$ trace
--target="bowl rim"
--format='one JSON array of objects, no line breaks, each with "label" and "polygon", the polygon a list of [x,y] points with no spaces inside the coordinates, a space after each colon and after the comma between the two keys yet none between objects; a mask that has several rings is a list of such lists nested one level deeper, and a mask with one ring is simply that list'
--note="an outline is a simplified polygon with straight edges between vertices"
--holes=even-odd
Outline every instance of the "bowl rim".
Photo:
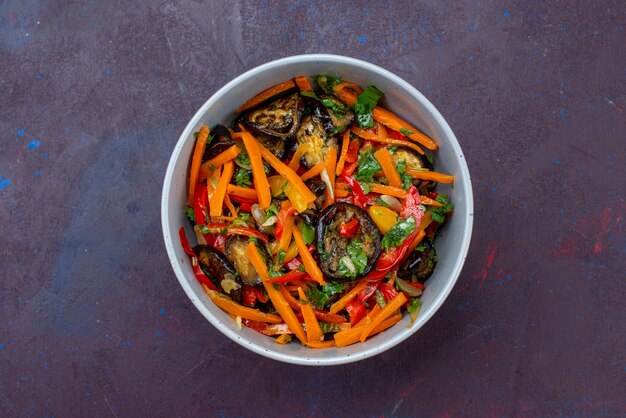
[{"label": "bowl rim", "polygon": [[[238,344],[258,354],[271,359],[292,364],[313,366],[320,365],[339,365],[359,361],[379,354],[399,344],[415,333],[436,313],[447,298],[459,277],[467,256],[472,235],[474,208],[472,184],[466,160],[456,137],[444,118],[431,102],[419,91],[405,80],[391,72],[374,64],[354,58],[335,54],[304,54],[281,58],[257,66],[237,76],[215,92],[198,110],[184,128],[171,154],[165,174],[161,199],[161,220],[163,236],[168,256],[176,277],[188,297],[201,314],[219,331]],[[421,316],[419,321],[406,332],[355,354],[341,354],[328,358],[311,358],[304,356],[287,354],[269,350],[250,341],[238,333],[224,326],[218,318],[214,316],[197,296],[189,284],[174,252],[173,239],[178,236],[177,231],[170,231],[168,223],[170,213],[168,206],[168,197],[173,178],[174,167],[184,145],[191,133],[208,109],[212,106],[233,87],[244,80],[284,64],[325,61],[336,64],[345,64],[363,68],[387,78],[401,88],[407,91],[421,103],[450,139],[450,144],[454,153],[459,157],[461,175],[466,179],[465,198],[468,208],[462,234],[461,250],[454,265],[451,278],[434,300],[431,309]]]}]

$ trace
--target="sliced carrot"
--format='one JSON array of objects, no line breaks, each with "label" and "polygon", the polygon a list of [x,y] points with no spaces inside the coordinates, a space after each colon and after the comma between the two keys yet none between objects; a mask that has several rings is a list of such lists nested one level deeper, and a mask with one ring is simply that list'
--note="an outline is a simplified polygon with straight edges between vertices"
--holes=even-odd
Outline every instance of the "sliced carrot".
[{"label": "sliced carrot", "polygon": [[[282,234],[278,242],[277,253],[281,251],[287,251],[292,239],[292,231],[294,224],[294,216],[293,212],[287,212],[284,222]],[[284,201],[281,205],[281,210],[283,209],[287,211],[291,208],[292,204],[288,201]]]},{"label": "sliced carrot", "polygon": [[189,180],[188,201],[189,205],[193,205],[193,201],[196,187],[199,182],[199,173],[204,152],[209,134],[209,129],[207,125],[203,125],[200,129],[195,145],[193,154]]},{"label": "sliced carrot", "polygon": [[336,346],[336,345],[334,340],[329,340],[327,341],[317,342],[313,342],[309,341],[307,344],[308,347],[313,348],[321,349],[322,348],[331,348]]},{"label": "sliced carrot", "polygon": [[330,307],[330,313],[335,314],[340,311],[355,297],[356,297],[359,292],[367,286],[368,282],[367,280],[361,280],[358,284],[351,289],[348,293],[343,296]]},{"label": "sliced carrot", "polygon": [[370,190],[375,193],[384,194],[392,196],[403,199],[406,197],[406,191],[400,188],[391,186],[376,184],[372,184]]},{"label": "sliced carrot", "polygon": [[[336,85],[333,88],[334,93],[343,101],[352,106],[356,103],[357,95],[361,94],[363,90],[360,86],[351,82],[345,81]],[[346,91],[345,87],[348,87],[354,91],[356,95],[351,92],[354,98],[352,101],[352,97],[349,98],[352,102],[343,99],[339,94]]]},{"label": "sliced carrot", "polygon": [[263,312],[259,310],[243,306],[217,291],[208,289],[204,284],[203,288],[205,292],[214,303],[216,305],[228,313],[233,315],[252,320],[261,322],[276,323],[282,322],[281,316],[269,314]]},{"label": "sliced carrot", "polygon": [[448,184],[453,184],[455,180],[454,176],[427,170],[417,170],[407,168],[406,173],[413,177],[417,179],[432,181]]},{"label": "sliced carrot", "polygon": [[307,338],[308,342],[321,342],[324,335],[322,331],[313,309],[301,287],[299,287],[298,292],[300,301],[301,311],[305,322],[306,328]]},{"label": "sliced carrot", "polygon": [[311,203],[315,201],[316,197],[308,188],[294,170],[293,170],[283,163],[261,144],[258,144],[263,158],[284,178],[299,192],[307,203]]},{"label": "sliced carrot", "polygon": [[238,196],[244,198],[253,200],[257,200],[258,198],[257,192],[254,188],[250,188],[238,186],[229,183],[227,190],[228,194]]},{"label": "sliced carrot", "polygon": [[229,210],[231,215],[231,217],[236,218],[237,216],[237,212],[228,195],[229,194],[226,194],[224,200],[224,202],[226,206]]},{"label": "sliced carrot", "polygon": [[311,85],[307,76],[296,76],[294,80],[300,91],[310,92],[313,91],[313,87]]},{"label": "sliced carrot", "polygon": [[420,230],[422,231],[426,229],[433,221],[432,216],[430,211],[426,211],[423,215],[420,222],[419,229]]},{"label": "sliced carrot", "polygon": [[[420,230],[408,248],[406,254],[411,254],[413,251],[422,240],[425,236],[425,234],[424,230],[420,229]],[[422,227],[420,223],[420,228]]]},{"label": "sliced carrot", "polygon": [[443,204],[437,201],[426,196],[424,196],[420,195],[420,203],[424,205],[436,207],[443,207]]},{"label": "sliced carrot", "polygon": [[385,177],[389,180],[389,185],[398,188],[402,188],[402,181],[399,174],[397,170],[394,166],[391,156],[387,148],[382,148],[373,154],[380,164],[383,170]]},{"label": "sliced carrot", "polygon": [[372,318],[372,322],[364,328],[361,334],[360,339],[361,342],[364,342],[366,338],[370,335],[374,328],[384,321],[390,315],[401,307],[407,300],[407,299],[403,292],[400,293],[387,303],[387,304],[380,312],[376,317]]},{"label": "sliced carrot", "polygon": [[299,254],[301,258],[306,272],[315,280],[320,284],[325,284],[322,272],[315,261],[312,255],[309,251],[303,239],[300,231],[297,226],[292,229],[293,236],[297,246]]},{"label": "sliced carrot", "polygon": [[287,80],[287,81],[280,83],[269,88],[263,91],[250,99],[241,106],[234,113],[239,114],[245,111],[253,108],[257,106],[279,94],[287,92],[287,91],[296,87],[293,80]]},{"label": "sliced carrot", "polygon": [[417,145],[409,141],[407,141],[379,136],[370,132],[354,127],[350,129],[354,132],[354,133],[363,138],[368,140],[393,146],[402,146],[407,147],[413,150],[422,155],[424,154],[424,151]]},{"label": "sliced carrot", "polygon": [[[379,122],[387,127],[396,131],[410,131],[408,137],[412,140],[421,144],[425,147],[431,150],[437,150],[438,146],[436,142],[392,113],[376,105],[372,112],[373,117],[375,121]],[[334,89],[335,94],[343,101],[352,106],[357,102],[358,95],[342,87],[339,83]]]},{"label": "sliced carrot", "polygon": [[309,179],[319,175],[325,167],[323,162],[320,162],[304,173],[300,176],[303,181],[305,181]]},{"label": "sliced carrot", "polygon": [[295,311],[300,311],[300,304],[290,292],[287,288],[286,286],[281,284],[280,287],[280,292],[291,308]]},{"label": "sliced carrot", "polygon": [[280,335],[273,340],[279,344],[284,345],[288,343],[292,340],[292,337],[288,334],[282,334]]},{"label": "sliced carrot", "polygon": [[211,201],[209,202],[210,208],[210,213],[211,217],[222,216],[223,208],[224,197],[226,197],[227,187],[232,177],[234,170],[234,165],[232,161],[229,161],[223,165],[223,171],[218,183],[215,193],[213,193]]},{"label": "sliced carrot", "polygon": [[350,140],[350,130],[346,130],[344,134],[342,140],[342,144],[339,159],[336,166],[335,175],[339,176],[343,170],[349,146]]},{"label": "sliced carrot", "polygon": [[352,193],[347,184],[341,182],[337,182],[335,185],[335,197],[341,198],[349,196]]},{"label": "sliced carrot", "polygon": [[260,150],[260,145],[250,133],[246,132],[241,132],[241,137],[248,154],[252,168],[254,183],[261,209],[267,209],[271,204],[271,198],[270,187],[265,172]]},{"label": "sliced carrot", "polygon": [[205,162],[201,165],[199,177],[199,183],[206,179],[209,173],[213,168],[220,167],[228,161],[232,160],[238,156],[241,150],[237,145],[233,145],[233,146],[224,151],[213,158]]},{"label": "sliced carrot", "polygon": [[207,179],[207,197],[210,206],[211,199],[212,200],[217,188],[221,174],[222,167],[221,166],[211,170]]},{"label": "sliced carrot", "polygon": [[[330,146],[325,156],[324,165],[326,169],[327,180],[328,182],[327,187],[330,186],[326,191],[327,196],[326,200],[330,203],[334,202],[335,175],[336,166],[337,162],[337,148],[334,146]],[[324,181],[324,173],[322,173],[322,178]]]},{"label": "sliced carrot", "polygon": [[271,300],[276,310],[290,329],[305,346],[307,339],[305,332],[295,314],[288,303],[280,292],[274,288],[273,284],[267,282],[269,278],[267,267],[254,242],[250,242],[246,248],[246,255],[261,278],[267,293]]},{"label": "sliced carrot", "polygon": [[[335,343],[337,347],[342,347],[350,345],[355,343],[359,341],[361,333],[362,333],[363,327],[354,328],[354,327],[347,330],[338,332],[334,334]],[[399,322],[402,318],[402,314],[397,314],[391,316],[387,319],[383,321],[371,331],[370,336],[377,334],[391,327]]]},{"label": "sliced carrot", "polygon": [[301,160],[304,154],[310,150],[312,146],[311,143],[306,143],[302,144],[299,144],[290,161],[288,165],[291,169],[295,171],[299,168]]}]

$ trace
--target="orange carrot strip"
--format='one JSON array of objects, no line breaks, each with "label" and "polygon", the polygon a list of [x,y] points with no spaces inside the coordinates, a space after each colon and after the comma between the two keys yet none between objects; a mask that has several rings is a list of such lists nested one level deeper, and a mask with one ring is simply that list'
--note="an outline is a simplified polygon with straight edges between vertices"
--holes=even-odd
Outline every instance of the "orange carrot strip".
[{"label": "orange carrot strip", "polygon": [[310,143],[306,143],[302,144],[299,144],[290,161],[288,165],[291,169],[295,171],[299,168],[301,159],[306,152],[309,151],[312,146]]},{"label": "orange carrot strip", "polygon": [[223,171],[218,183],[215,193],[213,193],[211,201],[209,202],[210,210],[210,216],[213,217],[222,216],[224,198],[226,194],[228,185],[232,177],[234,170],[234,165],[232,161],[229,161],[223,165]]},{"label": "orange carrot strip", "polygon": [[[396,131],[405,130],[412,132],[408,137],[412,140],[421,144],[425,147],[431,150],[437,150],[438,146],[436,142],[392,113],[378,106],[373,109],[372,113],[374,120]],[[352,106],[356,103],[358,96],[339,84],[334,87],[335,95],[348,104]]]},{"label": "orange carrot strip", "polygon": [[380,164],[383,170],[385,177],[389,180],[389,185],[398,188],[402,188],[402,181],[396,169],[393,164],[391,156],[387,148],[382,148],[373,154]]},{"label": "orange carrot strip", "polygon": [[333,304],[330,308],[330,313],[335,314],[342,310],[360,291],[366,287],[368,283],[367,280],[361,280],[357,285],[353,287],[350,291]]},{"label": "orange carrot strip", "polygon": [[247,132],[241,132],[241,137],[248,154],[252,168],[255,188],[257,192],[260,208],[266,210],[271,204],[271,198],[270,187],[265,173],[259,144],[251,134]]},{"label": "orange carrot strip", "polygon": [[315,280],[320,284],[325,284],[322,272],[316,263],[313,257],[309,251],[303,239],[300,231],[297,226],[292,229],[293,235],[306,272]]},{"label": "orange carrot strip", "polygon": [[383,137],[361,129],[354,127],[351,128],[352,132],[365,139],[384,144],[395,146],[402,146],[410,148],[418,153],[423,155],[424,151],[417,145],[409,141],[395,139]]},{"label": "orange carrot strip", "polygon": [[384,194],[392,196],[403,199],[406,197],[406,191],[400,188],[384,185],[376,184],[372,184],[370,190],[375,193]]},{"label": "orange carrot strip", "polygon": [[306,328],[307,338],[308,342],[321,342],[324,335],[319,324],[312,307],[307,298],[304,292],[300,286],[298,292],[300,300],[301,312],[305,322]]},{"label": "orange carrot strip", "polygon": [[237,109],[234,113],[238,114],[255,107],[264,102],[281,93],[283,93],[293,88],[295,88],[295,84],[293,80],[289,80],[273,86],[263,91],[250,99]]},{"label": "orange carrot strip", "polygon": [[[360,337],[363,327],[354,328],[354,327],[349,329],[335,333],[334,336],[335,343],[337,347],[342,347],[350,345],[355,343],[359,341]],[[399,322],[402,318],[401,314],[391,316],[387,319],[383,321],[377,326],[373,329],[370,335],[374,335],[379,333],[391,327]]]},{"label": "orange carrot strip", "polygon": [[300,176],[303,181],[305,181],[309,179],[319,175],[325,167],[323,162],[321,162],[317,164]]},{"label": "orange carrot strip", "polygon": [[307,343],[307,338],[305,332],[290,306],[281,293],[274,288],[273,284],[267,282],[269,279],[267,267],[254,242],[250,242],[246,248],[246,254],[258,274],[261,278],[267,293],[271,300],[276,310],[290,329],[297,337],[303,345]]},{"label": "orange carrot strip", "polygon": [[330,146],[328,150],[325,157],[324,163],[332,191],[326,190],[327,196],[327,200],[330,198],[330,203],[334,202],[335,175],[336,166],[337,162],[337,148],[334,146]]},{"label": "orange carrot strip", "polygon": [[292,338],[291,337],[289,334],[282,334],[275,338],[275,342],[279,344],[284,345],[290,342]]},{"label": "orange carrot strip", "polygon": [[346,156],[348,151],[350,140],[350,130],[346,130],[343,136],[342,141],[342,145],[340,153],[339,159],[336,166],[335,175],[339,176],[343,170],[345,163]]},{"label": "orange carrot strip", "polygon": [[193,201],[195,192],[198,182],[199,173],[201,165],[202,157],[204,153],[209,133],[209,129],[207,125],[203,125],[200,129],[192,157],[192,161],[190,173],[188,201],[189,205],[193,205]]},{"label": "orange carrot strip", "polygon": [[360,339],[361,342],[364,342],[366,338],[370,335],[374,328],[382,322],[395,311],[399,309],[407,300],[407,299],[403,292],[400,293],[387,303],[387,304],[380,312],[376,317],[372,318],[372,322],[364,328],[361,334]]},{"label": "orange carrot strip", "polygon": [[256,200],[258,198],[256,190],[253,188],[249,188],[238,186],[229,183],[227,190],[228,194],[237,196],[242,197],[248,199]]},{"label": "orange carrot strip", "polygon": [[363,91],[361,87],[356,84],[346,81],[343,82],[338,84],[333,87],[334,93],[343,101],[352,106],[353,106],[356,101],[357,96],[353,94],[355,93],[349,92],[354,95],[354,99],[352,103],[349,102],[340,97],[339,94],[340,93],[346,90],[344,87],[348,87],[352,89],[358,95],[360,95]]},{"label": "orange carrot strip", "polygon": [[327,341],[317,342],[313,342],[309,341],[307,344],[307,347],[320,349],[321,348],[331,348],[336,346],[335,341],[333,340],[329,340]]},{"label": "orange carrot strip", "polygon": [[219,167],[238,156],[241,150],[238,146],[234,145],[233,146],[224,151],[213,158],[205,162],[201,165],[199,177],[199,183],[206,179],[208,175],[212,168]]},{"label": "orange carrot strip", "polygon": [[453,184],[455,179],[454,176],[436,172],[432,171],[422,170],[415,170],[408,168],[406,169],[406,173],[415,178],[423,180],[433,181],[441,183],[449,184]]},{"label": "orange carrot strip", "polygon": [[425,196],[421,196],[420,194],[420,203],[424,205],[436,207],[443,207],[443,204],[435,200]]},{"label": "orange carrot strip", "polygon": [[335,184],[335,197],[341,198],[349,196],[351,192],[348,188],[349,187],[348,185],[344,183],[339,182]]},{"label": "orange carrot strip", "polygon": [[303,199],[308,203],[314,202],[317,196],[311,192],[294,170],[293,170],[283,163],[261,144],[258,144],[263,158],[284,178],[301,194]]},{"label": "orange carrot strip", "polygon": [[212,200],[217,188],[221,174],[221,166],[211,170],[207,179],[207,197],[210,206],[211,199]]},{"label": "orange carrot strip", "polygon": [[[413,251],[425,236],[425,232],[424,231],[422,228],[409,246],[407,251],[406,254],[411,254]],[[420,223],[420,229],[422,225]]]},{"label": "orange carrot strip", "polygon": [[308,92],[313,91],[313,89],[311,85],[307,76],[296,76],[294,80],[300,91],[304,91]]},{"label": "orange carrot strip", "polygon": [[228,313],[247,319],[261,322],[276,323],[282,322],[282,318],[277,315],[265,313],[259,310],[243,306],[217,291],[208,289],[204,284],[203,288],[205,292],[213,302],[216,305]]},{"label": "orange carrot strip", "polygon": [[237,218],[237,212],[235,208],[230,199],[228,194],[226,194],[224,200],[224,202],[226,206],[229,210],[231,214],[231,217]]},{"label": "orange carrot strip", "polygon": [[[278,239],[279,244],[277,248],[277,254],[282,250],[287,251],[292,239],[292,231],[294,224],[294,213],[288,213],[285,219],[282,234],[279,240]],[[281,205],[281,210],[288,211],[292,204],[288,201],[284,201]]]},{"label": "orange carrot strip", "polygon": [[280,287],[280,292],[284,298],[290,306],[294,311],[300,311],[300,304],[290,292],[287,288],[286,286],[281,284]]}]

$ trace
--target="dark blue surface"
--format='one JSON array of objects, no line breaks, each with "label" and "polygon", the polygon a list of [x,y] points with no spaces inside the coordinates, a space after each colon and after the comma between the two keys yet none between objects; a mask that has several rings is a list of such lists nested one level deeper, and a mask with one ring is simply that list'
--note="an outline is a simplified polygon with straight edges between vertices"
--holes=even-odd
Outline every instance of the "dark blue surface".
[{"label": "dark blue surface", "polygon": [[[626,416],[624,296],[625,292],[624,183],[626,120],[626,5],[623,1],[399,2],[329,2],[325,1],[249,2],[72,2],[0,1],[0,341],[0,416],[195,416]],[[285,365],[253,354],[226,339],[198,313],[182,291],[170,267],[162,242],[159,213],[160,192],[166,164],[179,134],[199,106],[223,84],[244,71],[275,58],[313,52],[336,53],[369,60],[405,78],[429,98],[449,122],[463,148],[473,177],[476,203],[474,237],[465,268],[449,299],[428,324],[409,340],[382,355],[360,363],[321,369]]]}]

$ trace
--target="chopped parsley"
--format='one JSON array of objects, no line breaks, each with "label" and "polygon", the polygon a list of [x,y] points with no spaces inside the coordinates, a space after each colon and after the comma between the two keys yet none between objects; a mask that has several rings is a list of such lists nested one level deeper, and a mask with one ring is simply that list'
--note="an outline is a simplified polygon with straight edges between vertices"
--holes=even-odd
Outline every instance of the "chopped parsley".
[{"label": "chopped parsley", "polygon": [[391,205],[388,204],[383,200],[379,197],[377,197],[376,200],[376,204],[383,207],[387,208]]},{"label": "chopped parsley", "polygon": [[308,245],[312,243],[315,237],[315,230],[311,225],[306,222],[302,221],[304,222],[299,222],[298,227],[299,228],[302,235],[303,240],[306,245]]},{"label": "chopped parsley", "polygon": [[281,250],[278,252],[277,259],[277,264],[283,264],[286,255],[286,251],[285,250]]},{"label": "chopped parsley", "polygon": [[406,161],[402,160],[399,160],[397,165],[396,166],[397,171],[400,176],[402,183],[402,187],[404,190],[408,190],[412,183],[412,177],[408,174],[406,172]]},{"label": "chopped parsley", "polygon": [[194,209],[191,207],[186,205],[185,212],[186,215],[190,221],[195,223],[196,222]]},{"label": "chopped parsley", "polygon": [[313,76],[315,81],[321,89],[327,93],[333,94],[333,87],[341,83],[342,79],[336,76],[326,74],[317,75]]},{"label": "chopped parsley", "polygon": [[250,218],[250,214],[248,213],[243,213],[242,211],[236,219],[234,219],[231,225],[234,226],[248,226],[247,223],[248,222]]},{"label": "chopped parsley", "polygon": [[359,96],[354,106],[355,114],[356,114],[359,127],[363,128],[368,127],[374,127],[372,111],[376,106],[383,93],[373,85],[371,85],[366,87],[364,91]]},{"label": "chopped parsley", "polygon": [[362,243],[357,240],[352,240],[348,245],[346,249],[348,254],[348,256],[340,258],[339,265],[338,274],[345,277],[355,277],[363,273],[367,266],[367,256],[362,248]]},{"label": "chopped parsley", "polygon": [[375,299],[380,308],[384,308],[386,305],[386,301],[384,296],[380,290],[378,289],[377,289],[374,294]]},{"label": "chopped parsley", "polygon": [[438,202],[443,204],[443,207],[438,207],[428,206],[427,209],[430,213],[433,221],[440,223],[440,224],[444,222],[446,217],[446,214],[452,212],[453,207],[448,201],[448,196],[445,194],[440,194],[434,199]]},{"label": "chopped parsley", "polygon": [[251,164],[249,157],[246,150],[242,150],[237,157],[236,156],[238,162],[243,166],[250,166]]},{"label": "chopped parsley", "polygon": [[235,177],[235,182],[238,186],[243,187],[251,186],[252,185],[252,181],[250,177],[250,171],[247,170],[242,168],[238,168],[235,174],[234,179]]},{"label": "chopped parsley", "polygon": [[325,304],[330,298],[332,296],[343,291],[347,285],[344,284],[331,282],[327,282],[320,290],[317,286],[310,286],[309,290],[306,291],[306,295],[309,301],[315,308],[319,309],[323,309]]},{"label": "chopped parsley", "polygon": [[416,133],[410,130],[405,128],[402,128],[398,131],[407,137],[413,134],[415,134]]},{"label": "chopped parsley", "polygon": [[275,204],[271,204],[265,211],[266,217],[268,218],[271,216],[277,216],[279,211]]},{"label": "chopped parsley", "polygon": [[415,298],[411,298],[408,303],[407,306],[407,311],[410,315],[411,316],[411,320],[410,324],[412,325],[415,321],[419,313],[419,311],[422,305],[422,303],[421,299]]},{"label": "chopped parsley", "polygon": [[395,225],[387,231],[382,240],[381,245],[383,249],[400,246],[409,235],[415,230],[416,226],[415,218],[411,216]]},{"label": "chopped parsley", "polygon": [[377,160],[374,154],[374,149],[372,148],[363,152],[359,153],[358,160],[358,166],[356,174],[355,179],[360,182],[372,182],[374,174],[383,169],[380,164]]},{"label": "chopped parsley", "polygon": [[320,321],[319,324],[321,329],[324,334],[329,333],[333,333],[341,331],[341,328],[339,324]]}]

